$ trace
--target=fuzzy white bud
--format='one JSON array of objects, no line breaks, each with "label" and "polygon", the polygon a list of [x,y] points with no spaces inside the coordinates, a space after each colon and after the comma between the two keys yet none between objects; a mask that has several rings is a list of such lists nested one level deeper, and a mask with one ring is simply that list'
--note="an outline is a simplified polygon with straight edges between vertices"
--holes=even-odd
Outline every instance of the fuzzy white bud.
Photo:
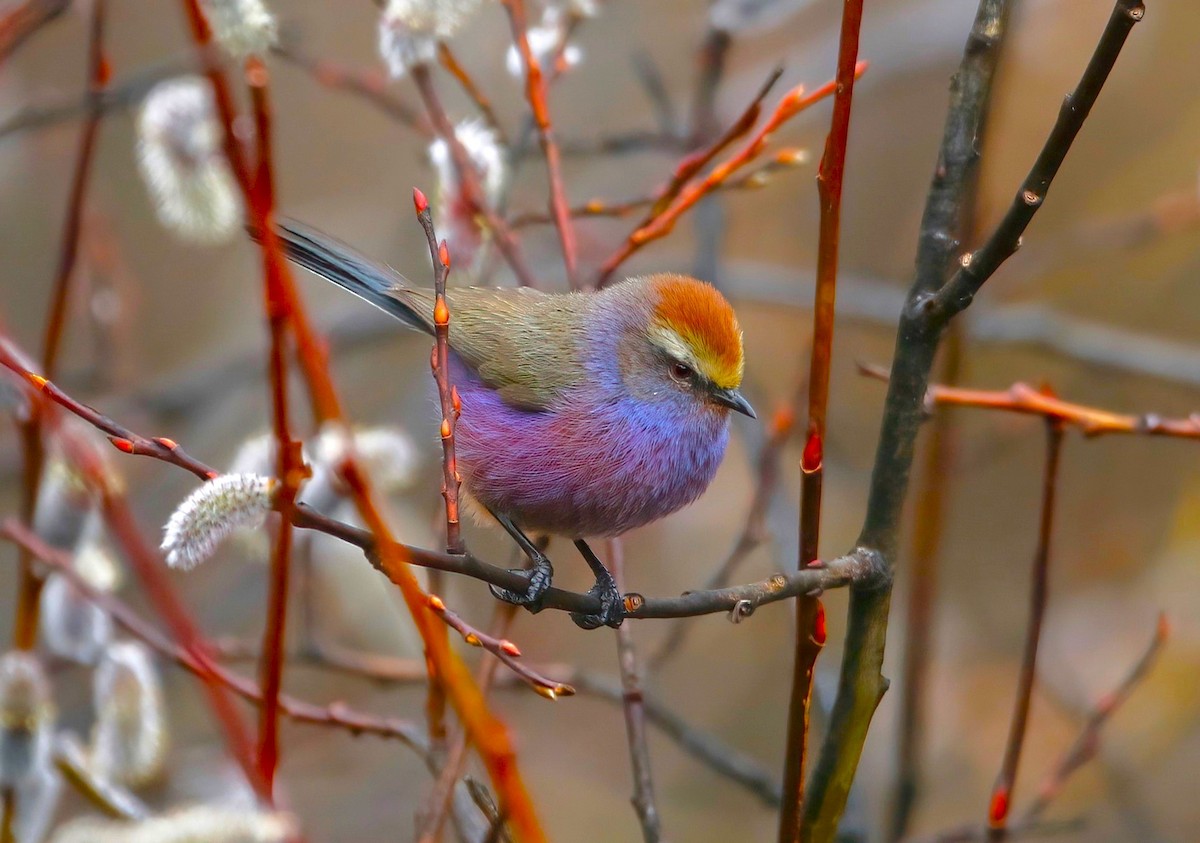
[{"label": "fuzzy white bud", "polygon": [[54,711],[49,684],[40,661],[31,652],[11,651],[0,657],[0,787],[14,787],[33,778],[48,766],[53,730]]},{"label": "fuzzy white bud", "polygon": [[[474,233],[475,225],[472,212],[464,202],[457,170],[448,143],[440,137],[430,145],[429,156],[437,174],[437,195],[435,207],[435,226],[451,244],[470,248],[475,238],[466,236]],[[466,120],[456,126],[455,135],[476,171],[487,202],[494,206],[500,197],[507,175],[506,157],[494,132],[480,120]]]},{"label": "fuzzy white bud", "polygon": [[[576,45],[564,42],[568,35],[567,27],[569,19],[568,10],[556,5],[550,5],[544,9],[542,18],[539,24],[528,29],[526,33],[527,42],[531,53],[544,70],[547,63],[562,49],[562,61],[567,68],[574,67],[583,60],[583,51]],[[506,57],[506,67],[510,75],[519,79],[524,78],[525,72],[524,60],[519,50],[514,45],[509,47]]]},{"label": "fuzzy white bud", "polygon": [[[113,622],[108,613],[94,602],[65,573],[53,572],[47,578],[40,597],[40,619],[41,641],[51,653],[80,664],[93,665],[112,638]],[[72,558],[72,567],[81,579],[94,590],[104,593],[113,592],[121,580],[121,571],[118,563],[97,539],[84,539]]]},{"label": "fuzzy white bud", "polygon": [[14,830],[15,843],[42,843],[53,820],[63,789],[63,778],[54,765],[48,764],[40,768],[16,788],[18,810]]},{"label": "fuzzy white bud", "polygon": [[403,76],[414,65],[432,62],[436,58],[437,44],[454,36],[477,11],[483,0],[389,0],[380,17],[379,26],[379,51],[393,77]]},{"label": "fuzzy white bud", "polygon": [[271,509],[277,480],[257,474],[227,474],[218,477],[200,486],[180,504],[168,521],[161,548],[166,554],[166,563],[173,568],[190,569],[209,558],[223,539],[235,530],[260,526]]},{"label": "fuzzy white bud", "polygon": [[295,832],[295,824],[288,815],[261,811],[247,811],[200,805],[143,820],[131,822],[88,818],[74,820],[59,827],[48,843],[281,843]]},{"label": "fuzzy white bud", "polygon": [[112,639],[113,623],[107,612],[93,602],[65,574],[54,572],[47,577],[40,598],[40,629],[43,643],[48,651],[58,656],[80,664],[89,665],[94,663]]},{"label": "fuzzy white bud", "polygon": [[229,239],[240,228],[242,209],[235,179],[223,152],[220,127],[215,117],[212,91],[208,81],[200,77],[183,77],[162,82],[153,88],[146,97],[137,121],[139,165],[162,224],[185,239],[199,243],[214,243]]},{"label": "fuzzy white bud", "polygon": [[[418,463],[417,447],[407,433],[395,427],[377,427],[353,431],[353,452],[377,489],[385,493],[395,493],[411,487],[416,478]],[[336,477],[340,464],[351,452],[351,443],[344,426],[333,424],[323,428],[312,445],[310,458],[314,466],[314,477],[311,486],[324,476]]]},{"label": "fuzzy white bud", "polygon": [[133,787],[141,786],[155,779],[161,772],[165,758],[167,730],[163,697],[158,672],[149,650],[139,641],[122,641],[110,647],[93,675],[93,687],[96,722],[93,729],[89,754],[89,767],[102,779]]},{"label": "fuzzy white bud", "polygon": [[745,35],[768,30],[780,24],[793,14],[811,3],[811,0],[716,0],[709,9],[709,21],[712,28],[720,31]]},{"label": "fuzzy white bud", "polygon": [[232,56],[239,59],[263,53],[276,43],[278,35],[278,26],[274,16],[261,0],[202,0],[201,6],[212,29],[214,40]]}]

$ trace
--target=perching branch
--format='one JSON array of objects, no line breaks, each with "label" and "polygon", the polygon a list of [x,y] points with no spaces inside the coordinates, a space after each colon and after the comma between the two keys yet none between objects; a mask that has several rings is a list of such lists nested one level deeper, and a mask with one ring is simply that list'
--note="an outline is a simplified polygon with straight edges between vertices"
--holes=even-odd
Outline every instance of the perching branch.
[{"label": "perching branch", "polygon": [[[854,581],[877,581],[881,572],[879,556],[862,547],[822,565],[786,574],[777,574],[765,580],[734,587],[710,588],[668,598],[649,598],[633,593],[627,595],[630,611],[625,616],[635,618],[677,618],[724,612],[732,612],[741,620],[760,606],[804,594],[848,586]],[[319,531],[360,548],[374,567],[387,574],[381,557],[386,553],[398,553],[417,566],[463,575],[510,590],[521,591],[529,583],[517,573],[483,561],[468,552],[461,554],[442,553],[392,541],[378,542],[371,531],[340,522],[299,503],[292,512],[292,523],[299,528]],[[29,371],[26,359],[11,342],[0,335],[0,363],[18,374],[31,386],[31,395],[43,396],[107,433],[113,445],[125,453],[151,457],[181,467],[206,481],[220,475],[218,471],[188,455],[176,442],[163,438],[150,438],[137,434],[96,411],[76,401],[52,383]],[[600,602],[592,596],[551,587],[544,596],[543,607],[588,614],[600,612]]]}]

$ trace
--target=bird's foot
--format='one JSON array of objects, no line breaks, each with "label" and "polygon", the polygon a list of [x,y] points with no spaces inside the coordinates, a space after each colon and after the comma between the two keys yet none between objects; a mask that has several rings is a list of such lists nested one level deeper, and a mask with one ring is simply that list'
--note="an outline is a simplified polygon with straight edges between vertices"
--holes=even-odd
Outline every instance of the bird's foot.
[{"label": "bird's foot", "polygon": [[596,582],[587,594],[598,599],[602,608],[598,614],[569,613],[572,621],[581,628],[591,630],[604,625],[615,629],[621,626],[625,614],[624,601],[611,574],[602,567],[597,574]]},{"label": "bird's foot", "polygon": [[532,613],[536,613],[542,610],[542,601],[546,592],[551,586],[553,571],[549,558],[539,552],[532,559],[532,567],[528,569],[510,569],[511,573],[519,574],[526,579],[528,584],[523,592],[501,588],[495,585],[489,584],[490,591],[499,600],[524,607]]}]

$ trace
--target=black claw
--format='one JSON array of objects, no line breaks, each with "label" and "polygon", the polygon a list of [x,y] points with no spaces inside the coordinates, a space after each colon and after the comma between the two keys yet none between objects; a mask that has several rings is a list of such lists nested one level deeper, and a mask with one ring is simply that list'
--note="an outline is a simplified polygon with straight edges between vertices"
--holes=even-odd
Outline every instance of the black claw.
[{"label": "black claw", "polygon": [[489,589],[496,598],[506,602],[524,607],[532,613],[541,612],[543,597],[552,584],[553,570],[549,559],[541,554],[533,560],[533,567],[529,569],[510,569],[510,572],[520,575],[529,582],[523,593],[489,584]]},{"label": "black claw", "polygon": [[582,629],[592,630],[604,625],[615,629],[621,626],[625,615],[623,599],[612,576],[608,571],[601,568],[602,573],[598,572],[596,582],[587,593],[600,601],[601,611],[597,614],[570,613],[571,620]]}]

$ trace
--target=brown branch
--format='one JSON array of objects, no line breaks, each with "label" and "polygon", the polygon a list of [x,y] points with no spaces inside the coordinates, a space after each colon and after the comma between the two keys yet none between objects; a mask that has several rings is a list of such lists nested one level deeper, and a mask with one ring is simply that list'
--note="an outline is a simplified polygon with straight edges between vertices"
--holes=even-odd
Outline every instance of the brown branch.
[{"label": "brown branch", "polygon": [[[835,93],[837,83],[831,82],[806,95],[802,86],[795,87],[784,96],[774,111],[738,152],[718,165],[703,179],[682,191],[675,201],[629,235],[621,246],[602,265],[595,285],[602,288],[621,264],[647,244],[668,235],[680,217],[702,199],[744,167],[756,160],[766,147],[770,135],[781,125],[812,105]],[[860,63],[855,69],[856,76],[866,71],[866,63]]]},{"label": "brown branch", "polygon": [[[1200,439],[1200,414],[1178,419],[1166,418],[1154,413],[1122,414],[1086,405],[1065,401],[1050,393],[1018,381],[1006,390],[982,390],[932,384],[927,388],[925,403],[930,410],[935,406],[949,406],[970,407],[1019,413],[1051,419],[1076,428],[1089,438],[1112,434],[1159,436],[1171,438]],[[860,364],[859,369],[863,375],[887,381],[889,375],[879,367]]]},{"label": "brown branch", "polygon": [[[843,7],[831,125],[818,171],[819,233],[810,363],[806,443],[802,454],[798,569],[804,569],[819,558],[819,541],[824,470],[824,449],[831,368],[840,235],[841,201],[855,79],[858,74],[859,39],[863,13],[863,0],[847,0]],[[805,800],[805,772],[807,763],[811,697],[816,662],[826,642],[825,610],[818,597],[797,597],[793,672],[785,746],[784,799],[778,834],[779,843],[798,843],[804,838],[801,827]]]},{"label": "brown branch", "polygon": [[578,287],[575,234],[569,212],[561,169],[561,155],[555,136],[548,105],[547,84],[538,61],[529,46],[525,6],[523,0],[502,0],[510,20],[514,44],[521,55],[525,71],[525,93],[533,116],[546,166],[549,185],[549,204],[558,233],[568,282],[573,289]]},{"label": "brown branch", "polygon": [[547,677],[520,661],[521,651],[512,641],[494,636],[474,627],[448,608],[437,595],[429,595],[428,602],[431,609],[451,628],[460,634],[467,644],[482,648],[511,669],[514,675],[543,697],[552,700],[562,697],[575,695],[576,690],[568,684]]},{"label": "brown branch", "polygon": [[[895,564],[900,521],[922,414],[922,402],[941,335],[949,319],[969,304],[972,295],[1009,253],[1036,210],[1109,73],[1134,23],[1141,19],[1144,9],[1140,0],[1119,0],[1086,71],[1045,145],[1017,202],[985,247],[945,285],[963,204],[977,155],[976,144],[990,89],[990,78],[972,59],[995,44],[1004,28],[991,26],[973,29],[953,91],[942,148],[923,222],[916,275],[898,325],[895,356],[863,527],[857,544],[882,554],[889,575]],[[838,692],[822,751],[813,772],[804,823],[809,839],[821,843],[833,839],[857,767],[871,719],[888,684],[881,674],[891,592],[890,576],[877,583],[862,583],[851,590],[845,649]],[[982,0],[976,23],[988,23],[1002,17],[1007,0]]]},{"label": "brown branch", "polygon": [[1054,514],[1064,429],[1060,422],[1047,420],[1047,448],[1042,487],[1042,499],[1037,542],[1031,578],[1030,612],[1016,696],[1004,758],[990,797],[988,813],[989,841],[1003,840],[1006,836],[1009,811],[1025,737],[1036,672],[1039,642],[1048,599],[1050,547],[1053,532]]},{"label": "brown branch", "polygon": [[[630,625],[622,625],[615,630],[622,693],[621,698],[634,786],[634,792],[631,801],[637,814],[645,843],[658,843],[662,838],[661,820],[657,809],[645,721],[646,716],[642,677]],[[619,592],[623,592],[625,587],[623,550],[620,539],[613,539],[608,542],[607,558]]]}]

